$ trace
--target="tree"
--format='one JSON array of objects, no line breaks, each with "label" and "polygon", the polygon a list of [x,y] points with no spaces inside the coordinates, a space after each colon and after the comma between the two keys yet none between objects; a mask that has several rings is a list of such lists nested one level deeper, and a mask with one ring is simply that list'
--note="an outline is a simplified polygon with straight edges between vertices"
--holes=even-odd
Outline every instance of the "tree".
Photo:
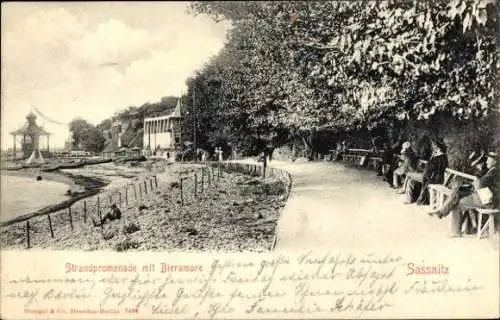
[{"label": "tree", "polygon": [[105,140],[100,129],[87,122],[86,120],[80,118],[76,118],[70,122],[69,128],[72,135],[72,149],[91,151],[96,152],[101,152],[104,147]]},{"label": "tree", "polygon": [[210,15],[218,21],[223,19],[231,22],[232,26],[225,48],[196,77],[202,79],[214,66],[225,85],[218,112],[226,115],[224,122],[234,130],[244,127],[239,141],[248,134],[283,143],[284,136],[297,136],[306,143],[314,128],[339,132],[381,129],[394,122],[409,121],[428,121],[444,116],[462,123],[499,116],[494,100],[495,66],[495,43],[497,30],[496,3],[491,0],[470,1],[464,0],[434,2],[383,1],[287,2],[194,2],[191,7],[193,12]]},{"label": "tree", "polygon": [[94,127],[89,128],[86,132],[85,131],[83,146],[85,150],[95,152],[100,152],[104,149],[105,143],[105,139],[101,132],[98,128]]},{"label": "tree", "polygon": [[92,125],[85,120],[80,118],[76,118],[70,122],[69,128],[71,133],[72,133],[72,148],[75,149],[83,149],[87,135],[88,131],[92,128]]}]

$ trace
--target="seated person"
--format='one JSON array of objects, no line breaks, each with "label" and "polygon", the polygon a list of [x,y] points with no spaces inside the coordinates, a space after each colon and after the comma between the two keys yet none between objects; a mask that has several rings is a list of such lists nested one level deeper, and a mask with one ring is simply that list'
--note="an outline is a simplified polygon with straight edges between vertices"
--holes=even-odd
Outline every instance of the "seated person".
[{"label": "seated person", "polygon": [[486,158],[486,153],[483,149],[479,151],[473,151],[469,157],[470,165],[472,169],[472,173],[477,176],[483,176],[488,170],[486,163],[487,157]]},{"label": "seated person", "polygon": [[[474,189],[467,193],[462,193],[455,189],[452,194],[445,202],[442,208],[441,208],[428,214],[442,219],[452,211],[452,237],[462,237],[462,225],[468,215],[464,214],[466,210],[471,207],[487,208],[498,207],[500,203],[500,181],[497,168],[498,156],[496,152],[490,152],[487,156],[487,163],[488,171],[479,179],[474,182]],[[492,200],[484,204],[476,191],[483,188],[489,188],[493,195]]]},{"label": "seated person", "polygon": [[401,178],[405,177],[408,172],[416,172],[417,162],[417,157],[415,153],[411,147],[411,143],[408,141],[403,143],[401,152],[402,160],[401,160],[398,168],[394,171],[393,176],[393,187],[398,188],[401,183]]},{"label": "seated person", "polygon": [[442,184],[444,181],[444,173],[448,165],[448,159],[446,153],[446,146],[440,141],[433,140],[431,143],[432,152],[431,157],[428,162],[421,181],[411,178],[407,178],[405,192],[406,195],[405,204],[409,204],[417,201],[418,204],[425,204],[428,200],[428,184]]},{"label": "seated person", "polygon": [[395,160],[397,159],[394,155],[396,152],[397,154],[401,144],[399,140],[391,146],[388,142],[384,142],[384,149],[381,156],[382,160],[382,164],[380,168],[381,174],[384,178],[382,179],[387,182],[392,188],[393,178],[393,174],[397,167],[397,163]]},{"label": "seated person", "polygon": [[101,222],[99,223],[98,224],[92,216],[92,219],[94,226],[98,226],[103,225],[105,224],[107,220],[112,221],[121,219],[121,212],[119,208],[118,208],[116,204],[112,204],[110,207],[109,212],[105,213],[107,214],[103,216]]},{"label": "seated person", "polygon": [[340,161],[343,160],[342,156],[347,150],[347,148],[346,141],[343,141],[339,144],[337,144],[336,156],[335,159],[336,161]]}]

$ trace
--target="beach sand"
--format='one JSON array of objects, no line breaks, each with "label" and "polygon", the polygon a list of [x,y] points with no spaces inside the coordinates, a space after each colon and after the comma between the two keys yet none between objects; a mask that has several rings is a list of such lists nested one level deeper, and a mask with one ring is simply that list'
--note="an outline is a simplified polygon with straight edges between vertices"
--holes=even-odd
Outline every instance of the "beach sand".
[{"label": "beach sand", "polygon": [[[142,197],[135,201],[130,183],[143,186],[143,180],[129,180],[128,193],[129,205],[125,204],[123,189],[120,189],[122,202],[119,206],[122,213],[122,219],[105,223],[103,228],[93,225],[92,219],[99,220],[93,199],[87,199],[88,222],[84,222],[81,201],[72,207],[72,231],[67,210],[50,215],[55,239],[51,238],[47,217],[43,216],[30,219],[30,241],[33,248],[50,249],[134,251],[176,251],[180,250],[253,251],[267,251],[272,247],[277,222],[280,212],[286,201],[284,183],[270,179],[263,182],[261,178],[234,173],[224,172],[222,179],[212,176],[208,186],[208,175],[204,176],[203,194],[201,190],[201,165],[174,165],[162,173],[157,174],[158,187],[151,192],[150,187],[154,182],[147,180],[148,194],[142,192]],[[25,224],[21,223],[4,228],[1,235],[2,248],[13,249],[26,247],[26,237]],[[109,202],[104,194],[100,194],[100,206],[103,216],[108,210],[110,203],[117,203],[116,193],[113,197],[113,202]],[[181,171],[185,179],[182,186],[184,205],[181,204],[179,178]],[[194,173],[198,177],[197,198],[194,197]]]}]

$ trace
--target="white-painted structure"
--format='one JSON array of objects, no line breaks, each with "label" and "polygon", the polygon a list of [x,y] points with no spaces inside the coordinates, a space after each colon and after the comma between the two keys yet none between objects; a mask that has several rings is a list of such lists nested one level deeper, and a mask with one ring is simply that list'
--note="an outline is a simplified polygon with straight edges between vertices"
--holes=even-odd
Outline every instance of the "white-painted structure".
[{"label": "white-painted structure", "polygon": [[181,142],[181,103],[179,98],[175,109],[171,114],[157,117],[145,118],[144,123],[143,144],[144,148],[143,151],[146,156],[159,156],[171,158],[175,158],[175,154]]}]

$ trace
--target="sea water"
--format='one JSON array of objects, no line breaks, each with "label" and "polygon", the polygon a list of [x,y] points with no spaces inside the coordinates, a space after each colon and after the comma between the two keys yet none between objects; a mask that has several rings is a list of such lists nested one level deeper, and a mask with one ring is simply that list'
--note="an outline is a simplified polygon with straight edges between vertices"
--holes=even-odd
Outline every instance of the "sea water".
[{"label": "sea water", "polygon": [[68,185],[60,182],[45,180],[36,181],[35,177],[28,177],[1,175],[0,204],[0,221],[6,221],[15,217],[29,213],[55,203],[68,199],[65,193],[69,188]]}]

